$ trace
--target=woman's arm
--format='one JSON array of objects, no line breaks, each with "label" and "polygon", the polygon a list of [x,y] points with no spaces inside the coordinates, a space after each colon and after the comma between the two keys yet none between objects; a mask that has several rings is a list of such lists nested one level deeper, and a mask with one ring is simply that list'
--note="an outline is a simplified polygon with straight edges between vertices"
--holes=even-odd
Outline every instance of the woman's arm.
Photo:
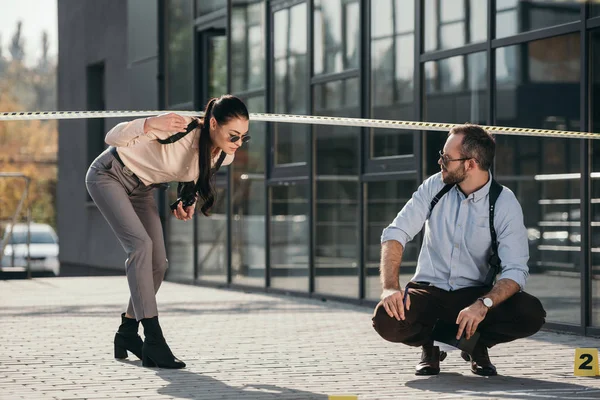
[{"label": "woman's arm", "polygon": [[136,119],[132,121],[121,123],[117,125],[106,134],[105,142],[110,145],[117,147],[125,147],[134,145],[138,142],[140,137],[151,131],[174,132],[184,131],[188,125],[184,117],[174,113],[169,113],[158,116],[146,118]]}]

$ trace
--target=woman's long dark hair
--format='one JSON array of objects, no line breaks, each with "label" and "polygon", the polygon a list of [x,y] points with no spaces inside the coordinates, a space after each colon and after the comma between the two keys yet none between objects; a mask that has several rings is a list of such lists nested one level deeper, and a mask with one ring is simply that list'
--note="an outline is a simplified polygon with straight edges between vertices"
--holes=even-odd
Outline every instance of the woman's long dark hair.
[{"label": "woman's long dark hair", "polygon": [[206,105],[204,117],[201,127],[199,146],[199,176],[197,184],[199,198],[203,201],[201,212],[208,217],[208,212],[214,203],[215,197],[214,183],[212,178],[217,169],[212,169],[212,156],[213,144],[210,135],[210,121],[212,116],[219,125],[223,125],[236,118],[241,118],[249,120],[249,113],[244,103],[237,97],[230,95],[224,95],[219,98],[212,98]]}]

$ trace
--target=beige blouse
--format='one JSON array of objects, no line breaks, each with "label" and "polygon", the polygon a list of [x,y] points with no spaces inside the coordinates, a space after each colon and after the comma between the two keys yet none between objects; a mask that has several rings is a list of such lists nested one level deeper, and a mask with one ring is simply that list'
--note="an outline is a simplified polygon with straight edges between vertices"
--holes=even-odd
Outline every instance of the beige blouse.
[{"label": "beige blouse", "polygon": [[[198,152],[200,129],[196,128],[178,141],[168,144],[160,144],[156,139],[165,139],[176,133],[153,130],[144,133],[144,118],[118,124],[107,133],[105,140],[107,144],[116,147],[120,157],[125,165],[146,185],[176,181],[181,182],[196,181],[199,175]],[[222,165],[229,165],[234,160],[234,155],[227,155]],[[219,157],[220,153],[213,158],[212,162],[213,166]],[[185,117],[188,123],[192,121],[191,117]]]}]

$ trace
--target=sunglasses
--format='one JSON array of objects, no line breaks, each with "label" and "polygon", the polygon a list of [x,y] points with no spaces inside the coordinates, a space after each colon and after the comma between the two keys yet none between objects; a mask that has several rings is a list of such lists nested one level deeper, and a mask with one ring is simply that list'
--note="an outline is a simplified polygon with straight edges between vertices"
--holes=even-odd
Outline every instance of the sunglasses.
[{"label": "sunglasses", "polygon": [[237,135],[231,135],[230,133],[230,137],[229,141],[234,143],[241,139],[242,143],[242,144],[248,142],[251,138],[251,137],[247,135],[242,137]]},{"label": "sunglasses", "polygon": [[448,158],[448,156],[444,154],[442,150],[441,149],[438,153],[440,158],[442,162],[442,165],[446,167],[449,162],[458,161],[462,161],[472,159],[472,157],[468,157],[452,159]]}]

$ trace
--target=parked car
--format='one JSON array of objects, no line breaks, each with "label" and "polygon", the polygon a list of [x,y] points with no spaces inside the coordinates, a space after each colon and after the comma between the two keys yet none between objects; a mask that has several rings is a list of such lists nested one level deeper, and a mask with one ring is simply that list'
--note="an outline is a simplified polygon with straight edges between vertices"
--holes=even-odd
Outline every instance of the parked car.
[{"label": "parked car", "polygon": [[[30,268],[32,272],[40,272],[51,273],[56,276],[59,275],[60,267],[58,259],[59,249],[58,238],[54,230],[50,225],[37,223],[26,224],[24,223],[14,224],[10,240],[5,248],[1,263],[1,267],[3,271],[20,270],[27,267],[28,257],[30,262]],[[5,228],[3,242],[7,238],[10,227],[10,225]],[[30,244],[28,247],[28,233],[30,236]]]}]

